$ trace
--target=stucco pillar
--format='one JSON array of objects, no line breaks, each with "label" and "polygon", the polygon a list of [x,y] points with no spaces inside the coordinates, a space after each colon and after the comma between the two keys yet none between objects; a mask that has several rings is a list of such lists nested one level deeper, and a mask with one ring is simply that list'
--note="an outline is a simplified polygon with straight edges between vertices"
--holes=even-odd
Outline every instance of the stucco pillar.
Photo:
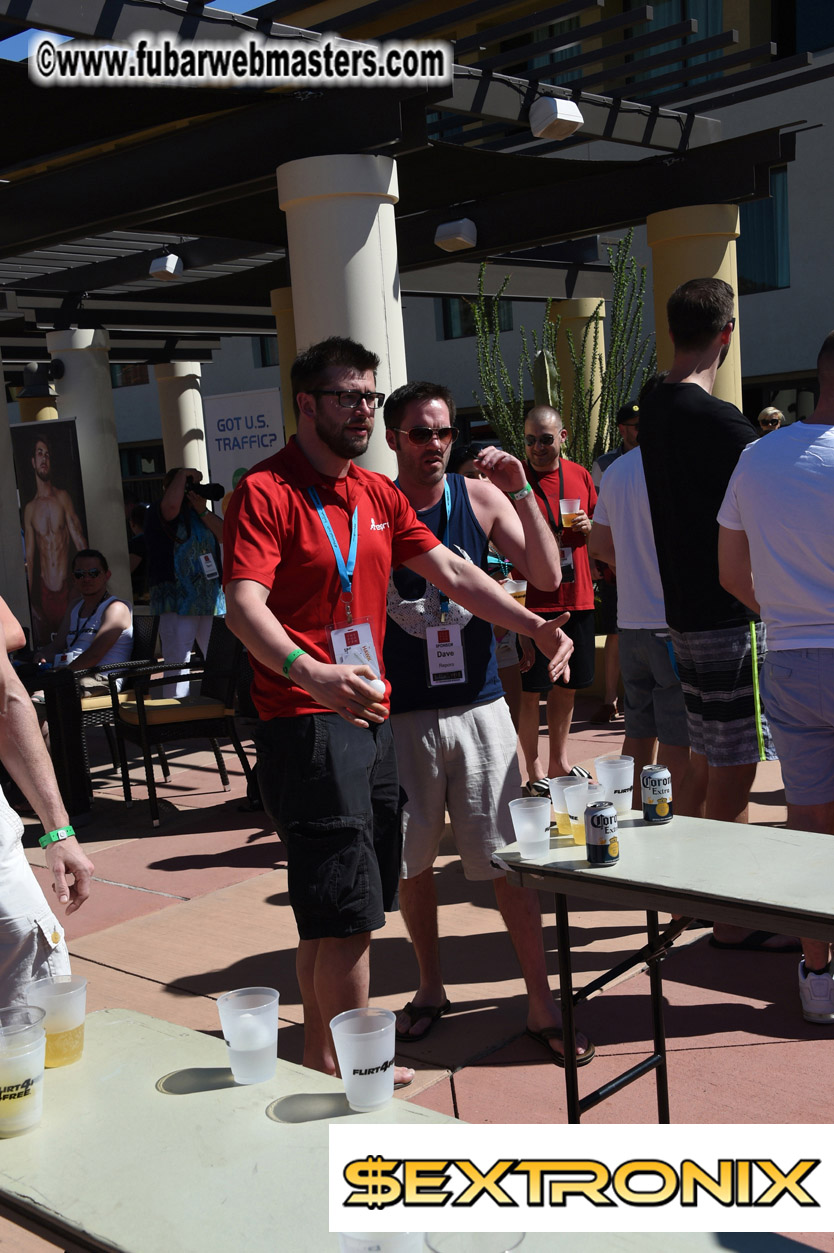
[{"label": "stucco pillar", "polygon": [[[277,171],[279,205],[286,212],[296,339],[299,351],[331,335],[349,336],[380,356],[377,389],[388,394],[407,379],[394,215],[398,194],[396,163],[390,157],[362,155],[330,155],[299,159],[280,166]],[[385,443],[382,419],[379,413],[369,448],[362,460],[364,467],[395,475],[396,459]]]},{"label": "stucco pillar", "polygon": [[105,330],[71,329],[46,333],[47,346],[52,358],[63,361],[64,375],[56,384],[59,417],[75,420],[87,518],[88,544],[105,554],[113,576],[110,585],[113,594],[131,601],[131,588],[121,471],[109,363],[109,336]]},{"label": "stucco pillar", "polygon": [[282,413],[286,442],[297,431],[297,425],[292,399],[291,368],[297,354],[292,291],[291,286],[272,290],[270,294],[272,312],[275,319],[278,348]]},{"label": "stucco pillar", "polygon": [[[22,625],[30,626],[30,618],[20,517],[5,386],[0,386],[0,578],[2,582],[0,592]],[[0,384],[3,383],[3,365],[0,357]]]},{"label": "stucco pillar", "polygon": [[209,480],[209,470],[200,380],[202,367],[195,361],[154,364],[154,373],[157,386],[166,470],[176,467],[190,467],[201,471],[204,482]]},{"label": "stucco pillar", "polygon": [[710,277],[725,280],[736,293],[736,326],[727,357],[717,373],[713,395],[740,408],[742,403],[736,239],[739,235],[739,211],[736,205],[714,204],[671,209],[647,217],[647,239],[653,255],[653,286],[658,370],[669,369],[673,359],[673,347],[668,334],[666,303],[672,292],[682,283],[695,278]]},{"label": "stucco pillar", "polygon": [[581,354],[583,339],[590,323],[596,318],[599,322],[599,332],[594,355],[594,327],[588,330],[584,365],[580,386],[595,399],[591,407],[588,441],[588,448],[593,449],[599,423],[599,399],[601,384],[601,370],[604,370],[605,354],[603,323],[605,316],[605,301],[594,298],[579,298],[554,302],[551,306],[550,320],[559,320],[556,352],[562,390],[563,420],[570,441],[573,437],[570,417],[575,385],[577,381],[569,347],[568,331],[571,335],[577,357]]}]

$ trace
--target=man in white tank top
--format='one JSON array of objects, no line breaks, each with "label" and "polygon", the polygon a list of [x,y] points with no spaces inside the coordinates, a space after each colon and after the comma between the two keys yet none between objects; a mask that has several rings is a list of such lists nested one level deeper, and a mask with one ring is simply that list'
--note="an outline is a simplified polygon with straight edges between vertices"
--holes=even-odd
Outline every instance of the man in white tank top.
[{"label": "man in white tank top", "polygon": [[[34,660],[50,662],[57,666],[65,665],[74,670],[83,670],[93,666],[102,667],[131,659],[133,633],[132,612],[129,604],[109,594],[108,585],[110,574],[105,557],[98,550],[82,549],[73,559],[72,578],[82,597],[68,608],[51,645],[39,651]],[[106,675],[83,676],[80,682],[85,691],[92,692],[107,688]]]}]

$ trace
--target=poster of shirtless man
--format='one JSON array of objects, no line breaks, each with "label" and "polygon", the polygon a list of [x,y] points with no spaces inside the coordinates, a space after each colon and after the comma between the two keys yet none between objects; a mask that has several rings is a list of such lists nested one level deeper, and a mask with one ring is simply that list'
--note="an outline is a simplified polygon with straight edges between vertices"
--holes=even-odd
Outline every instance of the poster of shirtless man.
[{"label": "poster of shirtless man", "polygon": [[28,584],[35,647],[47,645],[76,594],[71,582],[71,560],[74,552],[87,547],[83,491],[74,422],[55,421],[41,424],[36,432],[28,425],[11,427],[15,464],[20,500],[24,502],[21,513]]}]

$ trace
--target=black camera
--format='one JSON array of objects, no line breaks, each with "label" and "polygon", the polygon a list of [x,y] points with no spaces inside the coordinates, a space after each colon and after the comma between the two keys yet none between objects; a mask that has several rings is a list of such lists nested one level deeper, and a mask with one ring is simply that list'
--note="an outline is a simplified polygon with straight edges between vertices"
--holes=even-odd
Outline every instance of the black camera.
[{"label": "black camera", "polygon": [[222,499],[225,495],[225,488],[220,484],[208,482],[203,483],[198,481],[192,476],[187,476],[185,484],[185,488],[186,492],[193,492],[207,500],[217,501]]}]

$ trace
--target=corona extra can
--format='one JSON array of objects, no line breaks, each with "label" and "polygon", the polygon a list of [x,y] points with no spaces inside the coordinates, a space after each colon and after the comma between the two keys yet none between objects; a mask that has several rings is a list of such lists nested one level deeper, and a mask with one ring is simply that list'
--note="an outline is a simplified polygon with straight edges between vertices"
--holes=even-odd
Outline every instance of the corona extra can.
[{"label": "corona extra can", "polygon": [[641,771],[641,786],[643,817],[646,822],[653,825],[669,823],[673,816],[671,777],[669,770],[661,764],[644,766]]},{"label": "corona extra can", "polygon": [[584,819],[588,860],[591,865],[600,866],[614,865],[619,859],[619,849],[617,812],[613,804],[607,801],[600,801],[587,806],[584,813]]}]

